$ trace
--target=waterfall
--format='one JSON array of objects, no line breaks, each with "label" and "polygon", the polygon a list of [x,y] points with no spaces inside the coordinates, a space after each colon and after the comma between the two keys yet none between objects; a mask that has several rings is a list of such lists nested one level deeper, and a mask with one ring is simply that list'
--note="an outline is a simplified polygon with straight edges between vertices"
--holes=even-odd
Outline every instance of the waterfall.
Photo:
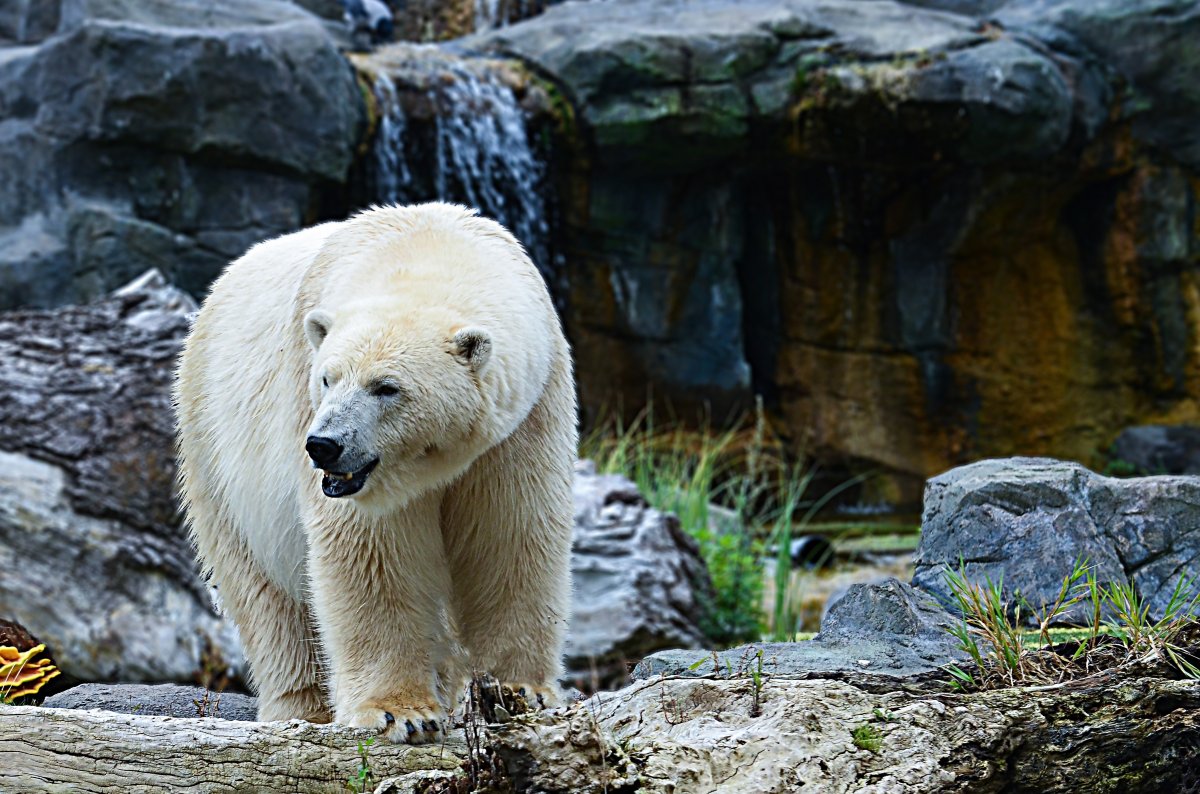
[{"label": "waterfall", "polygon": [[474,28],[477,33],[505,26],[541,13],[553,0],[475,0]]},{"label": "waterfall", "polygon": [[412,203],[437,199],[466,204],[505,225],[525,246],[536,265],[549,278],[547,206],[542,193],[545,168],[531,147],[526,118],[502,63],[456,57],[432,46],[397,45],[372,56],[371,70],[376,74],[374,89],[380,113],[373,154],[372,199],[378,203]]},{"label": "waterfall", "polygon": [[501,0],[476,0],[475,19],[475,32],[480,32],[504,26],[507,22],[502,13],[502,5]]},{"label": "waterfall", "polygon": [[395,86],[392,80],[384,75],[375,80],[374,91],[380,105],[381,113],[374,149],[378,199],[381,203],[400,203],[401,189],[412,182],[412,174],[403,155],[403,148],[406,127],[405,116],[400,107]]}]

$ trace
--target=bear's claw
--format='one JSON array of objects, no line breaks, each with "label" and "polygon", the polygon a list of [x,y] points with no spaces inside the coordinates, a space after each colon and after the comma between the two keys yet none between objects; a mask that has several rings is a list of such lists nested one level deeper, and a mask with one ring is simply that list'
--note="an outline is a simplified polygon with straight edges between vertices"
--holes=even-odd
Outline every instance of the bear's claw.
[{"label": "bear's claw", "polygon": [[388,740],[394,743],[421,744],[439,741],[443,736],[444,715],[435,707],[404,708],[392,706],[384,708],[366,706],[352,711],[347,715],[339,717],[338,721],[351,727],[376,729]]}]

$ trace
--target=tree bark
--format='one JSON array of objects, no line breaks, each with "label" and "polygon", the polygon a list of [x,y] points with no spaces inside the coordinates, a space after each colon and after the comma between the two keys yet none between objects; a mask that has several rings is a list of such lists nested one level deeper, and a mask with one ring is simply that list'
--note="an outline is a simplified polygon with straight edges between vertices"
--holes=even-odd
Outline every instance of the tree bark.
[{"label": "tree bark", "polygon": [[[876,794],[1031,792],[1200,792],[1200,682],[1144,678],[1099,677],[1050,688],[1021,688],[966,695],[947,693],[871,692],[878,687],[828,680],[767,680],[759,695],[755,718],[755,682],[746,676],[731,680],[676,678],[645,681],[577,706],[566,715],[492,729],[491,739],[517,791],[558,792],[709,792],[763,794],[770,792],[854,792]],[[878,747],[856,746],[854,732],[866,725],[878,732]]]},{"label": "tree bark", "polygon": [[[356,777],[361,764],[358,743],[371,736],[371,732],[300,722],[257,723],[207,718],[187,719],[120,714],[113,712],[0,706],[0,792],[70,791],[103,794],[136,794],[142,792],[347,792],[346,779]],[[377,739],[366,751],[373,782],[417,770],[451,770],[459,768],[465,748],[459,738],[442,745],[414,747],[392,745]]]}]

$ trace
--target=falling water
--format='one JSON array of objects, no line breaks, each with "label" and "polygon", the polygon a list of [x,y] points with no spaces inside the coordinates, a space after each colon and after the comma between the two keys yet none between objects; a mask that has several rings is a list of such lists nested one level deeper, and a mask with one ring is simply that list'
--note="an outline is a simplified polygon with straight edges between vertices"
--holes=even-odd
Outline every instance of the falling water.
[{"label": "falling water", "polygon": [[405,46],[392,49],[374,64],[378,74],[374,88],[380,107],[380,121],[374,145],[374,200],[383,203],[409,203],[438,199],[469,205],[506,226],[521,240],[540,269],[549,277],[546,204],[541,191],[545,169],[530,145],[525,115],[498,65],[485,61],[453,57],[433,47]]},{"label": "falling water", "polygon": [[474,26],[477,33],[505,26],[541,13],[554,0],[475,0],[475,9]]},{"label": "falling water", "polygon": [[475,28],[477,32],[504,26],[507,22],[502,13],[501,0],[476,0],[475,21]]},{"label": "falling water", "polygon": [[386,76],[381,76],[375,82],[374,89],[382,111],[374,149],[376,164],[375,175],[377,182],[378,198],[384,203],[399,203],[403,187],[412,183],[412,174],[403,155],[403,147],[406,127],[405,116],[400,107],[394,82]]}]

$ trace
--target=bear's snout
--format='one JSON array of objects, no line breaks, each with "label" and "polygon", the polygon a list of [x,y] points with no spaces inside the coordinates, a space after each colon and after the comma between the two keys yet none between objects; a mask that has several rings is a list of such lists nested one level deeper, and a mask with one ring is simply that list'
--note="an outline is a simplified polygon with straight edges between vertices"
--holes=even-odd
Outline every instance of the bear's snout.
[{"label": "bear's snout", "polygon": [[332,439],[320,436],[310,435],[306,441],[305,449],[317,467],[328,470],[333,468],[343,451],[343,446]]}]

